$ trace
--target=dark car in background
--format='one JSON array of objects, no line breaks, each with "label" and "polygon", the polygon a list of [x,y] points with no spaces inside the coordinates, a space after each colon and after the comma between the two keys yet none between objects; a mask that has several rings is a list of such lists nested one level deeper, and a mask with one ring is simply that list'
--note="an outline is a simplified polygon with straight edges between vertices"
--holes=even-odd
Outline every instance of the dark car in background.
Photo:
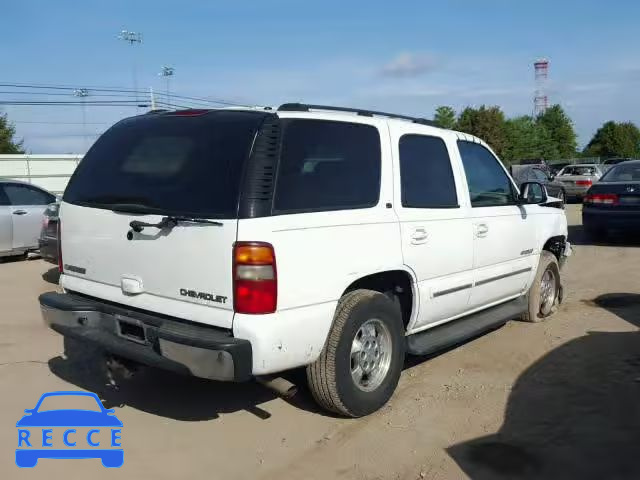
[{"label": "dark car in background", "polygon": [[47,206],[44,212],[41,231],[38,243],[41,256],[45,260],[52,263],[57,264],[58,260],[58,216],[60,204],[57,202]]},{"label": "dark car in background", "polygon": [[585,232],[593,238],[599,238],[605,236],[610,230],[640,231],[640,159],[617,164],[605,173],[602,178],[589,189],[584,199],[582,215]]},{"label": "dark car in background", "polygon": [[548,195],[560,199],[562,206],[566,199],[566,192],[562,183],[554,181],[545,170],[536,165],[513,165],[511,168],[511,172],[519,187],[526,182],[539,182],[545,186]]}]

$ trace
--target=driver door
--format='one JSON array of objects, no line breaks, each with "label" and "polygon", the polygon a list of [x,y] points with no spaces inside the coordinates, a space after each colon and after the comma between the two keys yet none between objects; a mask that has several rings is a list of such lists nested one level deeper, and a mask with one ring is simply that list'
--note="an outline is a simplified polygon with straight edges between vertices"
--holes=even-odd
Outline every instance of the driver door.
[{"label": "driver door", "polygon": [[530,210],[531,206],[517,205],[516,200],[518,192],[501,163],[488,148],[479,143],[459,140],[458,144],[470,197],[474,242],[473,274],[474,282],[469,303],[470,309],[478,309],[500,303],[520,295],[524,292],[537,259],[535,225]]}]

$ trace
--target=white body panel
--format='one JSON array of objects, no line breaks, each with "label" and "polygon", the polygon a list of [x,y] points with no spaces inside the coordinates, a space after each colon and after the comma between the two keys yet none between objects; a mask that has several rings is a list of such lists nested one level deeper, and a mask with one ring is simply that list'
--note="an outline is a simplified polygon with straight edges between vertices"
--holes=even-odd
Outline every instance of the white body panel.
[{"label": "white body panel", "polygon": [[[65,274],[61,279],[61,285],[66,289],[155,312],[226,328],[231,328],[233,319],[231,268],[232,245],[236,237],[237,220],[221,220],[223,226],[207,225],[176,226],[170,231],[146,228],[128,241],[129,222],[135,219],[157,223],[161,217],[154,215],[134,215],[78,206],[63,202],[60,211],[63,261],[65,265]],[[226,297],[224,302],[214,303],[180,294],[181,289],[200,291]],[[137,280],[141,286],[138,293],[126,291],[127,279]]]},{"label": "white body panel", "polygon": [[12,244],[13,250],[20,250],[37,248],[38,244],[38,238],[42,227],[43,215],[47,205],[40,205],[36,206],[30,205],[18,205],[11,207],[11,214],[13,230]]}]

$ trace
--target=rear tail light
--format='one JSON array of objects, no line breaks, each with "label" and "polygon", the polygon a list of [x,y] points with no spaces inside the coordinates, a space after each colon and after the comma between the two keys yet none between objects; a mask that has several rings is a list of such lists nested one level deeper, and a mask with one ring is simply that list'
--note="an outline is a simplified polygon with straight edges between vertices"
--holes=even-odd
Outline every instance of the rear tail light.
[{"label": "rear tail light", "polygon": [[267,243],[259,242],[238,242],[234,245],[233,258],[234,302],[234,311],[238,313],[253,314],[264,314],[276,312],[277,304],[277,275],[275,255],[273,246]]},{"label": "rear tail light", "polygon": [[589,179],[585,180],[579,180],[575,181],[575,184],[581,186],[591,186],[593,183],[593,181]]},{"label": "rear tail light", "polygon": [[584,199],[584,203],[588,204],[611,205],[617,205],[619,199],[618,195],[614,194],[606,194],[608,193],[601,194],[595,193],[597,194],[590,194],[586,195]]},{"label": "rear tail light", "polygon": [[49,217],[46,215],[43,216],[42,225],[42,229],[46,229],[48,227],[49,221]]}]

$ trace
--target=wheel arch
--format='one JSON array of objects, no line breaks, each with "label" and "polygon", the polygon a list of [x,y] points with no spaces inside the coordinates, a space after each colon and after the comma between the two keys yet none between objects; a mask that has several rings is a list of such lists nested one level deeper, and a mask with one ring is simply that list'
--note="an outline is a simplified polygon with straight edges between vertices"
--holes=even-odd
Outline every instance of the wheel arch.
[{"label": "wheel arch", "polygon": [[354,290],[361,289],[365,289],[377,291],[386,295],[398,302],[402,315],[405,331],[412,321],[418,309],[419,301],[419,297],[416,287],[417,284],[414,272],[403,266],[399,268],[391,268],[387,270],[380,270],[361,275],[345,287],[340,295],[341,297]]}]

